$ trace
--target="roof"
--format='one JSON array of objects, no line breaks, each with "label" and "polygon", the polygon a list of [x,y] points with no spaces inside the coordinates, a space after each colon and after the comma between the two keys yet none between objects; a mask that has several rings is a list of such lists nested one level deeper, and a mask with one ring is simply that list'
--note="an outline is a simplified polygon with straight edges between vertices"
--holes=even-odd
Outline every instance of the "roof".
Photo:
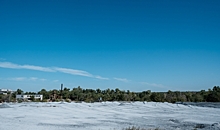
[{"label": "roof", "polygon": [[1,92],[8,92],[9,90],[9,92],[13,90],[10,89],[0,89]]}]

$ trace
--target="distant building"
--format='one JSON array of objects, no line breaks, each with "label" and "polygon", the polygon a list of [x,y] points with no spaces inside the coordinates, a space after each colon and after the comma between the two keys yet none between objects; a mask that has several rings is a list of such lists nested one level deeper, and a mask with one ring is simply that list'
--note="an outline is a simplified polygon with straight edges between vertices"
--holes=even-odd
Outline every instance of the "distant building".
[{"label": "distant building", "polygon": [[9,89],[0,89],[0,94],[8,95],[6,94],[11,93],[16,92]]},{"label": "distant building", "polygon": [[32,96],[34,96],[35,99],[40,99],[42,102],[43,98],[43,95],[17,95],[16,96],[17,101],[18,99],[23,100],[27,100],[31,99]]}]

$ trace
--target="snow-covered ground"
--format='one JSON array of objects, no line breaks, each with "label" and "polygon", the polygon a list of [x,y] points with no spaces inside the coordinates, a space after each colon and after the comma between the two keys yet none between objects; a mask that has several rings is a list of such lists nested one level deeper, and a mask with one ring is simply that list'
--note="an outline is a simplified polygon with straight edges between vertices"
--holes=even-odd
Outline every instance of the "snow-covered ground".
[{"label": "snow-covered ground", "polygon": [[220,108],[201,107],[189,105],[175,104],[168,103],[142,102],[125,103],[117,102],[103,102],[101,103],[18,103],[0,104],[0,130],[68,130],[120,130],[123,128],[134,126],[148,129],[151,128],[167,129],[168,130],[172,129],[179,130],[191,130],[197,127],[198,128],[216,130],[220,130]]}]

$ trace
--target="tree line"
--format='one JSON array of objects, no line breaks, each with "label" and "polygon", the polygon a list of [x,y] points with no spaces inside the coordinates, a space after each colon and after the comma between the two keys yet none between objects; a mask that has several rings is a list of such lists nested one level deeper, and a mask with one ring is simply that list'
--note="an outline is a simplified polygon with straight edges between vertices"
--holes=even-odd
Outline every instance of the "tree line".
[{"label": "tree line", "polygon": [[[63,100],[67,101],[71,101],[82,102],[80,101],[88,102],[109,101],[141,101],[168,102],[172,103],[179,102],[220,102],[220,87],[218,86],[214,86],[213,89],[208,89],[208,91],[203,90],[199,91],[184,91],[186,92],[177,91],[159,92],[151,92],[151,90],[144,91],[140,92],[132,92],[128,90],[126,91],[118,89],[119,88],[113,89],[108,89],[104,90],[96,89],[97,90],[91,89],[84,89],[79,86],[75,88],[71,89],[69,88],[65,88],[62,90],[53,89],[55,90],[49,90],[43,89],[36,93],[34,92],[26,92],[24,93],[21,89],[17,89],[16,93],[11,94],[11,101],[15,100],[16,94],[27,94],[31,95],[38,94],[42,94],[43,96],[43,101],[59,101]],[[0,95],[0,96],[1,101],[5,101],[4,100],[9,98],[9,95]],[[34,100],[33,96],[30,100]]]}]

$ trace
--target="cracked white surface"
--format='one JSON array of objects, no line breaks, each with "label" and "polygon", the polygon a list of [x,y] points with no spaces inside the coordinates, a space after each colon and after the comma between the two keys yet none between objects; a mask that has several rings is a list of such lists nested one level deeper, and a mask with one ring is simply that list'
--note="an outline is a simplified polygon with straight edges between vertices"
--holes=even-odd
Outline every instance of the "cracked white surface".
[{"label": "cracked white surface", "polygon": [[45,129],[48,130],[74,130],[72,129],[81,130],[109,130],[127,128],[125,127],[134,126],[144,128],[151,128],[172,129],[192,129],[199,126],[203,125],[205,127],[202,129],[213,129],[220,130],[220,108],[200,107],[188,105],[166,103],[144,102],[125,103],[115,102],[103,102],[101,103],[20,103],[12,104],[14,103],[0,105],[0,130],[30,130],[28,129],[35,130]]}]

